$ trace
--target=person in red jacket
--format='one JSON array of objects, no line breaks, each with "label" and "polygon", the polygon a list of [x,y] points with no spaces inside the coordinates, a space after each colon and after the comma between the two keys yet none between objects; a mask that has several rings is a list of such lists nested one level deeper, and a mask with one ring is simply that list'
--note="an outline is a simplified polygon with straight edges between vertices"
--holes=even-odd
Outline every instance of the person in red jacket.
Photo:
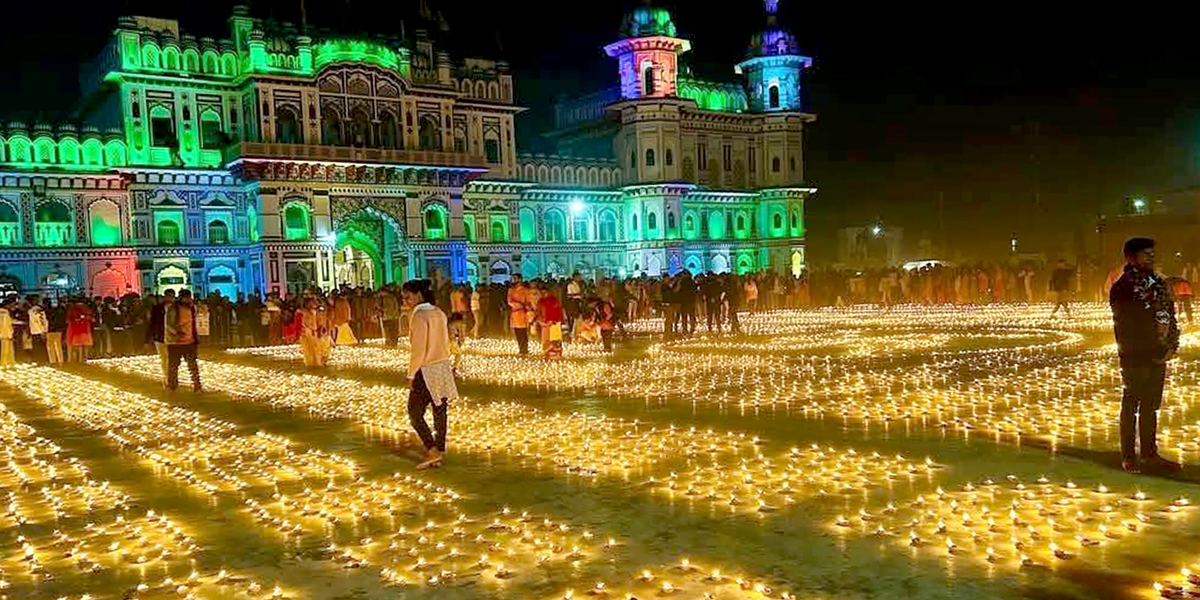
[{"label": "person in red jacket", "polygon": [[557,295],[547,290],[545,285],[541,283],[542,294],[537,303],[537,320],[540,325],[542,344],[545,358],[554,358],[561,357],[563,348],[562,346],[564,313],[563,307]]}]

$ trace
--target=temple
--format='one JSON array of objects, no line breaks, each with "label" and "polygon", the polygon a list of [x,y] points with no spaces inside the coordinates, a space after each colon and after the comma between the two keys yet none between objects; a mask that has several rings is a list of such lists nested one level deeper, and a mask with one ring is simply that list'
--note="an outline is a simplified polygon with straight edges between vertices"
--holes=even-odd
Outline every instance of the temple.
[{"label": "temple", "polygon": [[82,74],[80,106],[72,123],[0,124],[0,292],[114,296],[188,287],[199,294],[296,293],[308,286],[376,286],[439,272],[457,281],[502,281],[511,276],[634,276],[692,271],[801,273],[805,265],[804,201],[816,191],[803,178],[803,134],[815,116],[802,111],[801,75],[812,60],[800,54],[795,38],[776,24],[776,0],[767,0],[767,26],[756,35],[728,83],[693,79],[681,59],[691,47],[665,9],[642,5],[627,15],[616,40],[606,46],[620,84],[555,105],[554,155],[518,154],[513,118],[521,109],[507,62],[452,54],[449,45],[420,29],[402,39],[358,39],[323,33],[310,35],[256,18],[239,6],[229,19],[228,39],[196,38],[170,18],[121,18],[108,44]]}]

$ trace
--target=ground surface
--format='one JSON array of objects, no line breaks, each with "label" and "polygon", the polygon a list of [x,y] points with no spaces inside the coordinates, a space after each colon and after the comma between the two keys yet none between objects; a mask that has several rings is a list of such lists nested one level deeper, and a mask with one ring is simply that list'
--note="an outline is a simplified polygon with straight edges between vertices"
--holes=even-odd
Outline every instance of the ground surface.
[{"label": "ground surface", "polygon": [[[611,598],[1151,598],[1193,591],[1185,568],[1200,567],[1200,516],[1188,501],[1200,479],[1200,467],[1169,477],[1120,473],[1115,433],[1120,391],[1107,309],[1083,306],[1074,318],[1049,320],[1046,306],[967,309],[910,308],[768,313],[745,318],[745,338],[696,337],[671,343],[643,334],[608,358],[589,347],[571,347],[559,362],[517,358],[509,340],[473,340],[459,365],[461,398],[451,409],[450,453],[442,469],[417,473],[412,468],[420,453],[406,417],[405,350],[368,345],[337,350],[327,372],[305,373],[295,347],[206,353],[202,366],[206,393],[163,393],[154,356],[117,359],[57,370],[29,367],[0,372],[0,597],[13,598],[502,598],[506,599]],[[1200,370],[1194,334],[1185,333],[1182,357],[1173,364],[1160,423],[1163,454],[1190,465],[1200,461]],[[662,326],[649,320],[634,327],[646,333]]]}]

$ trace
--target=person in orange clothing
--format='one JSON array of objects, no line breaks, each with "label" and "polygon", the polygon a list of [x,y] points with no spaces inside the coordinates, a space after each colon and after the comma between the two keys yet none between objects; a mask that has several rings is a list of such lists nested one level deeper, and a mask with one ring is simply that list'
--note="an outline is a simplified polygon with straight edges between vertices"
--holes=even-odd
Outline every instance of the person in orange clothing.
[{"label": "person in orange clothing", "polygon": [[1193,323],[1192,299],[1193,293],[1192,287],[1189,281],[1183,277],[1175,277],[1170,279],[1171,290],[1173,298],[1178,307],[1176,311],[1179,314],[1186,313],[1188,325]]},{"label": "person in orange clothing", "polygon": [[461,348],[465,342],[467,331],[467,316],[470,312],[470,308],[467,288],[466,284],[452,287],[450,294],[451,313],[449,317],[450,335],[455,345]]},{"label": "person in orange clothing", "polygon": [[334,293],[333,308],[331,323],[334,333],[334,343],[339,346],[352,346],[357,344],[358,340],[354,335],[350,326],[350,322],[353,317],[351,304],[345,293]]},{"label": "person in orange clothing", "polygon": [[520,275],[512,275],[513,285],[508,289],[506,301],[510,312],[510,325],[518,344],[520,355],[528,355],[529,328],[530,320],[533,309],[529,288],[522,279]]}]

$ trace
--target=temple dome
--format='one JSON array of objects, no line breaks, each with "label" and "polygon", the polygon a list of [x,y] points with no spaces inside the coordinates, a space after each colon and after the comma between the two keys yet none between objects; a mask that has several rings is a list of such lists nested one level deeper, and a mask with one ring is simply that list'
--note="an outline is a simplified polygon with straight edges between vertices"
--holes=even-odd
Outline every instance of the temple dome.
[{"label": "temple dome", "polygon": [[671,15],[667,9],[660,7],[656,7],[646,4],[638,7],[626,15],[620,31],[621,38],[627,38],[657,36],[676,37],[676,28]]},{"label": "temple dome", "polygon": [[787,31],[770,23],[763,31],[757,33],[752,36],[747,52],[747,57],[795,55],[801,54],[799,45],[794,35]]},{"label": "temple dome", "polygon": [[767,25],[762,31],[755,34],[751,39],[747,52],[747,57],[778,56],[797,55],[801,54],[799,46],[795,36],[777,24],[777,19],[779,0],[764,0],[764,5],[767,16]]}]

